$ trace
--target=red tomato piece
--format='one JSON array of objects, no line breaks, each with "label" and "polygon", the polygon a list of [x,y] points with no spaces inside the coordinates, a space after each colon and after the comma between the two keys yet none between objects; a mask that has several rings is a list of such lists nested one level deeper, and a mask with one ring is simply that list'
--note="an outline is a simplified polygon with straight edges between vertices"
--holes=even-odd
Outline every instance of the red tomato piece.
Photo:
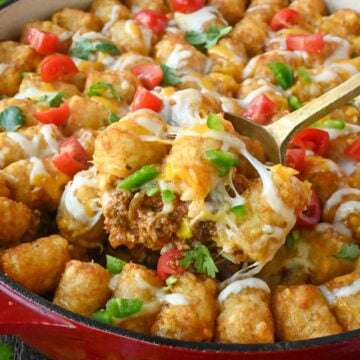
[{"label": "red tomato piece", "polygon": [[79,71],[77,67],[71,58],[65,55],[57,54],[44,60],[41,65],[40,72],[42,80],[46,82],[50,82],[58,80],[65,75],[77,73]]},{"label": "red tomato piece", "polygon": [[42,55],[49,55],[55,53],[58,45],[60,41],[58,36],[51,33],[42,31],[36,28],[30,28],[26,35],[26,39],[33,49],[37,52]]},{"label": "red tomato piece", "polygon": [[349,157],[355,160],[360,161],[360,137],[353,142],[345,149],[345,154]]},{"label": "red tomato piece", "polygon": [[163,79],[163,72],[160,66],[153,64],[139,64],[141,65],[137,65],[132,68],[132,72],[136,75],[146,89],[150,90],[159,85],[160,85]]},{"label": "red tomato piece", "polygon": [[286,45],[288,50],[300,50],[312,53],[320,53],[323,49],[325,45],[323,34],[317,33],[318,34],[306,35],[291,35],[286,38]]},{"label": "red tomato piece", "polygon": [[279,12],[275,14],[271,21],[270,25],[273,30],[277,31],[283,28],[289,27],[291,25],[296,24],[300,21],[301,16],[299,12],[293,9],[289,8],[284,8],[279,11]]},{"label": "red tomato piece", "polygon": [[300,215],[298,215],[296,225],[301,228],[304,228],[309,229],[313,228],[319,223],[321,215],[321,207],[319,199],[317,195],[313,190],[311,196],[309,203],[306,206],[306,207]]},{"label": "red tomato piece", "polygon": [[320,129],[314,128],[307,128],[295,135],[295,137],[288,143],[293,146],[298,147],[305,150],[309,150],[313,151],[316,155],[320,155],[320,156],[324,155],[327,151],[329,147],[330,143],[330,139],[329,134],[325,131]]},{"label": "red tomato piece", "polygon": [[159,36],[162,34],[168,23],[168,18],[163,14],[152,10],[147,9],[143,10],[142,10],[135,15],[134,19],[141,24],[151,29],[153,33]]},{"label": "red tomato piece", "polygon": [[142,87],[138,87],[137,91],[136,91],[132,105],[132,111],[135,111],[139,109],[150,109],[156,112],[160,111],[163,105],[163,104],[162,100],[155,95],[153,94],[149,91]]},{"label": "red tomato piece", "polygon": [[205,6],[205,0],[171,0],[172,8],[173,6],[174,11],[185,13],[191,13],[196,11],[200,9]]},{"label": "red tomato piece", "polygon": [[57,169],[61,172],[71,177],[75,175],[78,171],[84,170],[88,168],[90,159],[88,154],[81,144],[76,138],[72,136],[60,143],[59,154],[54,155],[52,160]]},{"label": "red tomato piece", "polygon": [[265,95],[260,95],[247,106],[242,115],[249,118],[253,121],[262,125],[265,125],[270,122],[273,114],[274,114],[276,106],[272,100]]},{"label": "red tomato piece", "polygon": [[40,112],[37,112],[33,114],[36,119],[40,122],[44,124],[48,124],[63,125],[65,124],[70,116],[70,108],[68,104],[64,103],[57,108],[51,108],[48,110]]},{"label": "red tomato piece", "polygon": [[303,169],[304,165],[305,157],[305,150],[303,149],[287,149],[286,154],[285,161],[285,165],[289,167],[293,168],[299,171],[299,172]]},{"label": "red tomato piece", "polygon": [[183,257],[180,250],[176,249],[172,249],[160,256],[160,257],[157,264],[157,275],[161,280],[165,281],[169,276],[173,275],[177,275],[181,274],[185,272],[185,269],[178,264],[178,261],[182,259]]}]

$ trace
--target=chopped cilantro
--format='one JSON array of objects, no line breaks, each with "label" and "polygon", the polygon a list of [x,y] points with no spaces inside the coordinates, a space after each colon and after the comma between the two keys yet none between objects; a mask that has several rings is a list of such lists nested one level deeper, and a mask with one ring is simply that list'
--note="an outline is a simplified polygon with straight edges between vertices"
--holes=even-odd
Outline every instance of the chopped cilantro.
[{"label": "chopped cilantro", "polygon": [[95,83],[89,88],[87,95],[90,97],[93,96],[101,96],[104,94],[102,93],[110,92],[111,96],[115,99],[117,100],[121,100],[121,97],[112,84],[104,82],[105,81],[99,81]]},{"label": "chopped cilantro", "polygon": [[91,53],[97,51],[98,51],[112,55],[119,55],[119,49],[112,43],[108,42],[104,42],[96,43],[92,42],[88,39],[85,38],[80,41],[76,42],[70,52],[70,55],[84,60],[88,60]]},{"label": "chopped cilantro", "polygon": [[0,126],[9,132],[11,131],[15,131],[21,127],[25,122],[25,118],[22,111],[19,107],[14,106],[10,106],[4,110],[0,113]]},{"label": "chopped cilantro", "polygon": [[111,124],[116,122],[120,120],[120,117],[119,117],[115,114],[112,112],[110,112],[107,121],[108,119],[108,123]]},{"label": "chopped cilantro", "polygon": [[200,48],[202,50],[203,48],[208,49],[216,45],[221,38],[231,32],[232,28],[231,26],[225,27],[220,27],[213,23],[205,33],[201,33],[196,31],[187,31],[185,34],[185,38],[188,42],[196,47]]},{"label": "chopped cilantro", "polygon": [[352,262],[356,261],[360,256],[360,247],[358,244],[352,243],[354,244],[343,244],[341,248],[337,253],[332,256],[336,258],[337,259],[341,259]]},{"label": "chopped cilantro", "polygon": [[163,72],[163,84],[166,85],[171,86],[175,86],[181,83],[181,81],[180,77],[177,76],[175,70],[165,64],[163,64],[162,63],[161,68]]},{"label": "chopped cilantro", "polygon": [[107,42],[102,42],[95,45],[95,49],[98,51],[112,55],[119,55],[119,50],[113,43]]},{"label": "chopped cilantro", "polygon": [[0,360],[12,360],[14,356],[14,350],[12,345],[5,343],[0,343]]},{"label": "chopped cilantro", "polygon": [[63,92],[59,92],[53,95],[44,95],[40,97],[39,101],[48,103],[50,107],[58,107],[63,103],[65,98],[67,95],[67,94]]},{"label": "chopped cilantro", "polygon": [[192,264],[197,272],[205,274],[210,277],[214,279],[218,270],[215,264],[207,247],[201,244],[197,246],[193,249],[182,253],[184,257],[179,264],[185,268],[189,268]]},{"label": "chopped cilantro", "polygon": [[295,244],[300,238],[300,231],[295,229],[291,231],[286,238],[285,245],[285,247],[289,250],[293,248]]},{"label": "chopped cilantro", "polygon": [[167,278],[165,282],[166,282],[166,287],[163,287],[164,292],[165,291],[169,291],[176,282],[177,282],[178,278],[176,276],[172,275]]}]

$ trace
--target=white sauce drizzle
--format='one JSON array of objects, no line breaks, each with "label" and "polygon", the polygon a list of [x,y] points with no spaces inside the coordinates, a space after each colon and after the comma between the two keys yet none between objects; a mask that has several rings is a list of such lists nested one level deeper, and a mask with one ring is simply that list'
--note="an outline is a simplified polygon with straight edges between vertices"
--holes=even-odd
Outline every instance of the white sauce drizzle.
[{"label": "white sauce drizzle", "polygon": [[342,202],[342,198],[345,196],[352,195],[359,196],[360,198],[360,191],[359,189],[351,188],[344,188],[339,190],[332,194],[332,195],[327,201],[324,207],[323,211],[326,212],[330,211],[330,209],[338,205]]},{"label": "white sauce drizzle", "polygon": [[104,28],[103,26],[102,33],[105,35],[109,35],[109,30],[117,20],[119,17],[120,12],[121,8],[120,5],[115,5],[112,7],[111,14],[109,21],[105,23]]},{"label": "white sauce drizzle", "polygon": [[31,170],[29,179],[31,185],[35,186],[39,185],[39,178],[43,177],[47,177],[51,175],[47,172],[47,171],[42,160],[35,157],[30,157],[30,161],[33,165],[32,170]]},{"label": "white sauce drizzle", "polygon": [[330,64],[334,62],[335,61],[349,58],[350,54],[351,45],[348,41],[342,38],[336,36],[330,35],[325,35],[324,38],[325,43],[334,43],[339,46],[337,46],[337,47],[329,57],[325,60],[324,64],[325,66]]},{"label": "white sauce drizzle", "polygon": [[218,297],[218,300],[220,304],[224,302],[230,295],[234,294],[238,294],[242,292],[244,290],[250,288],[260,289],[266,291],[264,292],[270,293],[270,290],[268,286],[263,280],[256,278],[246,278],[248,279],[238,280],[233,282],[226,287],[222,290]]},{"label": "white sauce drizzle", "polygon": [[360,292],[360,279],[356,280],[350,284],[342,287],[333,289],[330,289],[325,285],[318,286],[321,291],[323,295],[331,306],[335,305],[338,299],[345,297],[349,297],[353,295],[355,295]]},{"label": "white sauce drizzle", "polygon": [[190,61],[193,55],[191,51],[186,49],[183,45],[179,44],[176,44],[173,50],[169,56],[166,62],[166,65],[173,68],[173,69],[178,70],[178,75],[184,75],[188,72],[185,68],[190,67]]},{"label": "white sauce drizzle", "polygon": [[336,223],[340,222],[344,220],[351,214],[356,213],[360,213],[360,201],[348,201],[342,204],[341,204],[337,210],[335,215],[334,220]]}]

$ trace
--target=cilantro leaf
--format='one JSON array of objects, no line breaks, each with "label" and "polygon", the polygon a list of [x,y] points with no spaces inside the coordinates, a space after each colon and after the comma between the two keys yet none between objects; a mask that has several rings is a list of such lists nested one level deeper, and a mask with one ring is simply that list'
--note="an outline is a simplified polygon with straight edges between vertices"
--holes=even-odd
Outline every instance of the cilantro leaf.
[{"label": "cilantro leaf", "polygon": [[300,239],[300,234],[299,230],[292,230],[288,235],[286,238],[285,245],[285,247],[289,250],[291,250],[294,246],[296,242]]},{"label": "cilantro leaf", "polygon": [[21,127],[25,122],[25,118],[22,111],[19,107],[14,106],[10,106],[4,110],[0,113],[0,126],[4,128],[5,130],[9,132],[11,131],[15,131]]},{"label": "cilantro leaf", "polygon": [[12,345],[5,343],[0,343],[0,360],[12,360],[14,356],[14,350]]},{"label": "cilantro leaf", "polygon": [[109,255],[106,255],[106,267],[111,273],[116,274],[120,273],[125,265],[126,265],[126,261],[123,260]]},{"label": "cilantro leaf", "polygon": [[63,103],[65,98],[67,95],[67,94],[63,92],[59,92],[53,95],[44,95],[40,97],[39,101],[48,103],[50,107],[58,107]]},{"label": "cilantro leaf", "polygon": [[221,38],[231,32],[232,28],[231,26],[221,28],[215,24],[212,24],[209,29],[208,29],[206,34],[207,36],[207,41],[205,46],[207,49],[212,47],[216,45]]},{"label": "cilantro leaf", "polygon": [[175,70],[165,64],[163,64],[162,63],[161,68],[163,72],[163,83],[164,85],[175,86],[181,83],[181,81],[180,77],[177,76]]},{"label": "cilantro leaf", "polygon": [[169,276],[165,281],[166,283],[166,287],[163,287],[164,292],[165,291],[169,291],[177,281],[179,279],[176,276],[172,275],[173,276]]},{"label": "cilantro leaf", "polygon": [[218,270],[215,264],[207,247],[201,244],[191,250],[181,253],[185,258],[180,261],[180,265],[187,269],[191,265],[193,265],[196,271],[200,273],[203,273],[212,278],[215,278],[216,274]]},{"label": "cilantro leaf", "polygon": [[119,50],[113,43],[107,42],[101,42],[103,43],[99,43],[95,46],[95,50],[112,55],[119,55]]},{"label": "cilantro leaf", "polygon": [[109,83],[105,83],[104,81],[99,81],[95,83],[89,88],[87,95],[90,97],[93,96],[101,96],[105,92],[110,92],[111,96],[117,100],[121,100],[121,96],[119,94],[115,89],[113,85]]},{"label": "cilantro leaf", "polygon": [[107,121],[108,119],[109,124],[112,124],[120,120],[120,117],[115,114],[112,112],[110,112]]},{"label": "cilantro leaf", "polygon": [[89,58],[90,53],[94,50],[94,46],[92,42],[90,40],[85,38],[83,40],[76,42],[70,52],[70,56],[73,56],[84,60],[88,60]]},{"label": "cilantro leaf", "polygon": [[341,248],[337,253],[332,256],[336,258],[337,259],[341,259],[352,262],[356,261],[360,256],[360,246],[357,244],[352,243],[354,244],[343,244]]},{"label": "cilantro leaf", "polygon": [[225,27],[220,27],[216,24],[212,24],[206,32],[207,33],[200,33],[196,31],[187,31],[185,34],[185,38],[188,42],[201,50],[204,48],[208,49],[216,45],[221,38],[231,32],[232,28],[231,26]]}]

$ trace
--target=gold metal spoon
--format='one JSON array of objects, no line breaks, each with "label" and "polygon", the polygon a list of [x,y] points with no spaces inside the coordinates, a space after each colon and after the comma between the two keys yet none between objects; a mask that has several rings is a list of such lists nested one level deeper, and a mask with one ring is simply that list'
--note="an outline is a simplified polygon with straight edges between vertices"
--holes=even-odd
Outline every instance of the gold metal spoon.
[{"label": "gold metal spoon", "polygon": [[355,97],[360,95],[360,72],[340,85],[293,112],[288,114],[272,124],[265,126],[260,125],[243,116],[230,113],[225,113],[225,119],[231,121],[235,129],[241,134],[259,140],[264,146],[268,160],[274,163],[284,163],[287,145],[293,136],[302,129],[310,125]]}]

